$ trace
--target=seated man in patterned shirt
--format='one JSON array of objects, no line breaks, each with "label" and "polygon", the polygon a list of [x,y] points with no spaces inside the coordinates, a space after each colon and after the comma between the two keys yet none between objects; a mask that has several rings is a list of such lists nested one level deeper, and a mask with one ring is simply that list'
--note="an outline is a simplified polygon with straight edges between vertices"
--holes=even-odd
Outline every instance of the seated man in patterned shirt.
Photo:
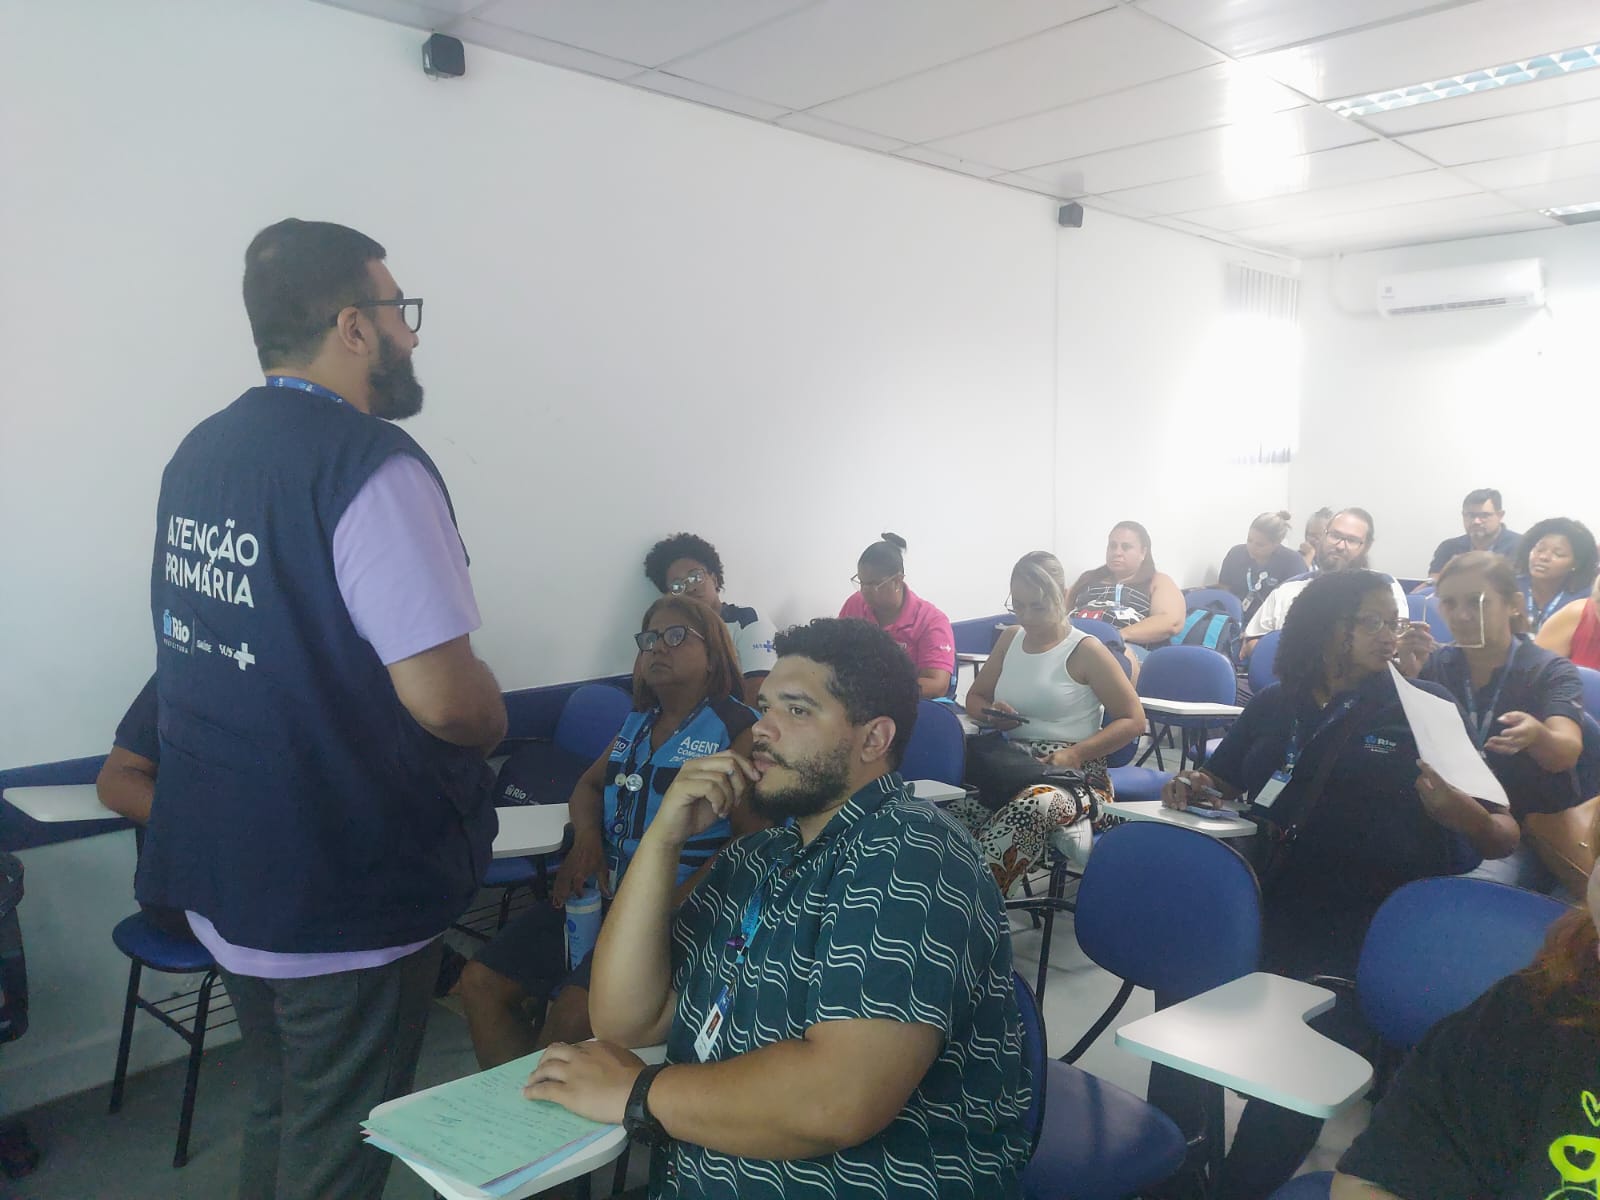
[{"label": "seated man in patterned shirt", "polygon": [[[825,619],[777,635],[778,662],[761,686],[751,759],[727,752],[691,761],[668,790],[620,888],[596,949],[590,1012],[599,1042],[550,1046],[524,1092],[594,1119],[622,1123],[653,1146],[652,1197],[1014,1197],[1031,1147],[1024,1122],[1032,1085],[1022,1055],[1008,928],[994,882],[969,836],[935,807],[915,799],[896,770],[915,721],[919,691],[912,663],[885,632],[866,622]],[[679,849],[689,838],[741,804],[778,825],[733,841],[674,918],[670,909]],[[649,1068],[625,1048],[667,1042],[666,1064]]]}]

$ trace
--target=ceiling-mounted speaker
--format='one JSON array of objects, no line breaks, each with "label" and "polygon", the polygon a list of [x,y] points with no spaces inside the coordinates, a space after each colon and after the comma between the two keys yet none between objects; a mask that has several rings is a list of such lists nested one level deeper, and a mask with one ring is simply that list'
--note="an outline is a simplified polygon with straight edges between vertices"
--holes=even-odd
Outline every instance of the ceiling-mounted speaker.
[{"label": "ceiling-mounted speaker", "polygon": [[423,70],[431,78],[459,78],[465,74],[464,46],[459,39],[445,35],[434,33],[424,43],[422,49]]},{"label": "ceiling-mounted speaker", "polygon": [[1058,208],[1058,224],[1065,228],[1082,228],[1084,212],[1082,205],[1076,202],[1067,202]]}]

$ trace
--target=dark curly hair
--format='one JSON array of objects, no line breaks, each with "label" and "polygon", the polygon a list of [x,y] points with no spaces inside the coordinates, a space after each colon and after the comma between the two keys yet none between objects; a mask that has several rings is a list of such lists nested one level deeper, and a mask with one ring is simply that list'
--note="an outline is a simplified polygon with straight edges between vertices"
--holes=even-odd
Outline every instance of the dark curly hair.
[{"label": "dark curly hair", "polygon": [[916,722],[920,697],[915,668],[906,652],[884,631],[872,623],[862,620],[818,618],[803,626],[794,626],[775,635],[777,657],[800,656],[830,668],[829,692],[843,704],[849,723],[859,726],[882,715],[893,720],[896,731],[888,753],[891,766],[898,770]]},{"label": "dark curly hair", "polygon": [[1361,568],[1319,574],[1294,600],[1280,637],[1274,668],[1286,692],[1298,699],[1311,695],[1315,688],[1325,682],[1327,653],[1336,647],[1344,655],[1349,655],[1353,630],[1351,624],[1367,594],[1390,591],[1391,581],[1382,574]]},{"label": "dark curly hair", "polygon": [[717,591],[723,588],[723,564],[715,548],[705,539],[687,532],[679,532],[657,542],[646,555],[643,563],[644,573],[659,592],[666,593],[668,589],[667,570],[673,562],[686,558],[695,559],[711,571]]},{"label": "dark curly hair", "polygon": [[1593,533],[1580,521],[1564,517],[1555,517],[1537,521],[1523,536],[1513,559],[1517,575],[1522,576],[1529,574],[1529,560],[1532,551],[1543,538],[1550,536],[1561,536],[1567,539],[1573,551],[1573,565],[1567,580],[1562,586],[1563,591],[1572,593],[1587,592],[1593,584],[1600,561],[1600,553]]}]

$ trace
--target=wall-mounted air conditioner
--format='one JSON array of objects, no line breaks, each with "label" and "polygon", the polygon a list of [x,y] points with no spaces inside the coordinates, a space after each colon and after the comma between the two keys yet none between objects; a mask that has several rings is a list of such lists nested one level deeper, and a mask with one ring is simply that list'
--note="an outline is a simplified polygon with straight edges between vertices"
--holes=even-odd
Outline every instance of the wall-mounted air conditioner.
[{"label": "wall-mounted air conditioner", "polygon": [[1542,259],[1525,259],[1395,275],[1379,279],[1378,309],[1386,317],[1480,309],[1541,308],[1545,302]]}]

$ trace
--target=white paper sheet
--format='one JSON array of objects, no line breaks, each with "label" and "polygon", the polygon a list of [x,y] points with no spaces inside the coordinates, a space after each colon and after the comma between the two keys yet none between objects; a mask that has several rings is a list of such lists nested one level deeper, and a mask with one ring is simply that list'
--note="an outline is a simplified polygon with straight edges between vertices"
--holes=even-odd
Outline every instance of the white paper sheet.
[{"label": "white paper sheet", "polygon": [[1473,744],[1458,709],[1453,702],[1417,688],[1390,663],[1390,668],[1403,709],[1417,745],[1420,759],[1434,769],[1447,783],[1468,794],[1501,808],[1509,808],[1509,800],[1502,786]]}]

